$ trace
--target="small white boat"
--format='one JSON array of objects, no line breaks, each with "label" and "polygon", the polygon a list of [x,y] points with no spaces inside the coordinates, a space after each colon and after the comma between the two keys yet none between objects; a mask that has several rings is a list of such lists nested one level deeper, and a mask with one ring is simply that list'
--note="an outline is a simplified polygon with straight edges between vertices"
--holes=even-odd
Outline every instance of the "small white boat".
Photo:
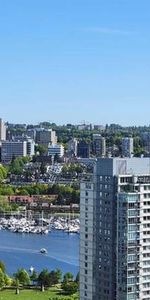
[{"label": "small white boat", "polygon": [[47,229],[45,229],[41,232],[44,234],[48,234],[49,232],[49,230]]},{"label": "small white boat", "polygon": [[41,248],[40,251],[40,253],[45,254],[49,252],[45,249],[45,248]]}]

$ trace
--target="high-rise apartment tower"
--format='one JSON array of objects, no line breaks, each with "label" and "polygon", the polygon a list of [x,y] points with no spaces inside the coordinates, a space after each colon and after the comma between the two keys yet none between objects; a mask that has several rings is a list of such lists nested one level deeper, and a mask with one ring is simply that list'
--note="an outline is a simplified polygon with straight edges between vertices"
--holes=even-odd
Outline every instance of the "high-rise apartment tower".
[{"label": "high-rise apartment tower", "polygon": [[94,173],[81,182],[80,217],[81,224],[80,241],[80,300],[150,300],[150,158],[99,158],[95,165]]}]

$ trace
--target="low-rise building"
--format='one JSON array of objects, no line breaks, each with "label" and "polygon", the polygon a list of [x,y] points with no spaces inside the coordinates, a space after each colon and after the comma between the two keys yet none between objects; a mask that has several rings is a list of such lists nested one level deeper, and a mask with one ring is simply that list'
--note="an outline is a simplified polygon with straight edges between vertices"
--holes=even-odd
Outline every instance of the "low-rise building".
[{"label": "low-rise building", "polygon": [[57,155],[59,157],[63,157],[64,155],[64,148],[62,144],[49,144],[48,149],[48,156],[56,157],[55,156]]}]

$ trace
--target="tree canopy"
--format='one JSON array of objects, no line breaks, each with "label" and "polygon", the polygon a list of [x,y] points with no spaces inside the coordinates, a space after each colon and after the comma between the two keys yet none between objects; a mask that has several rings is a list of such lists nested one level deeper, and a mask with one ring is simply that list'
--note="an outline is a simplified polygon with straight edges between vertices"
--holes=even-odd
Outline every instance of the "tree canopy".
[{"label": "tree canopy", "polygon": [[31,284],[30,283],[30,277],[28,273],[25,269],[22,268],[18,270],[17,273],[14,274],[15,279],[18,279],[20,283],[20,284],[25,285]]}]

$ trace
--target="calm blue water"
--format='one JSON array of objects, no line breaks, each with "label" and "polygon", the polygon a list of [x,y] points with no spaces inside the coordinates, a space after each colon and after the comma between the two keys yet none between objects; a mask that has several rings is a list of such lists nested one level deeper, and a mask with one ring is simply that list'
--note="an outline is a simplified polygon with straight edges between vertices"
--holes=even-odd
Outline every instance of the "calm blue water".
[{"label": "calm blue water", "polygon": [[[17,271],[17,269],[22,267],[28,270],[32,265],[37,271],[41,271],[44,268],[49,268],[47,269],[52,270],[56,268],[60,268],[64,273],[69,271],[76,275],[78,271],[79,267],[79,234],[69,234],[64,232],[58,231],[53,231],[47,235],[23,234],[14,233],[4,230],[0,230],[0,260],[3,260],[6,266],[7,273],[12,274]],[[47,254],[43,254],[39,253],[40,248],[45,248],[49,251]]]}]

